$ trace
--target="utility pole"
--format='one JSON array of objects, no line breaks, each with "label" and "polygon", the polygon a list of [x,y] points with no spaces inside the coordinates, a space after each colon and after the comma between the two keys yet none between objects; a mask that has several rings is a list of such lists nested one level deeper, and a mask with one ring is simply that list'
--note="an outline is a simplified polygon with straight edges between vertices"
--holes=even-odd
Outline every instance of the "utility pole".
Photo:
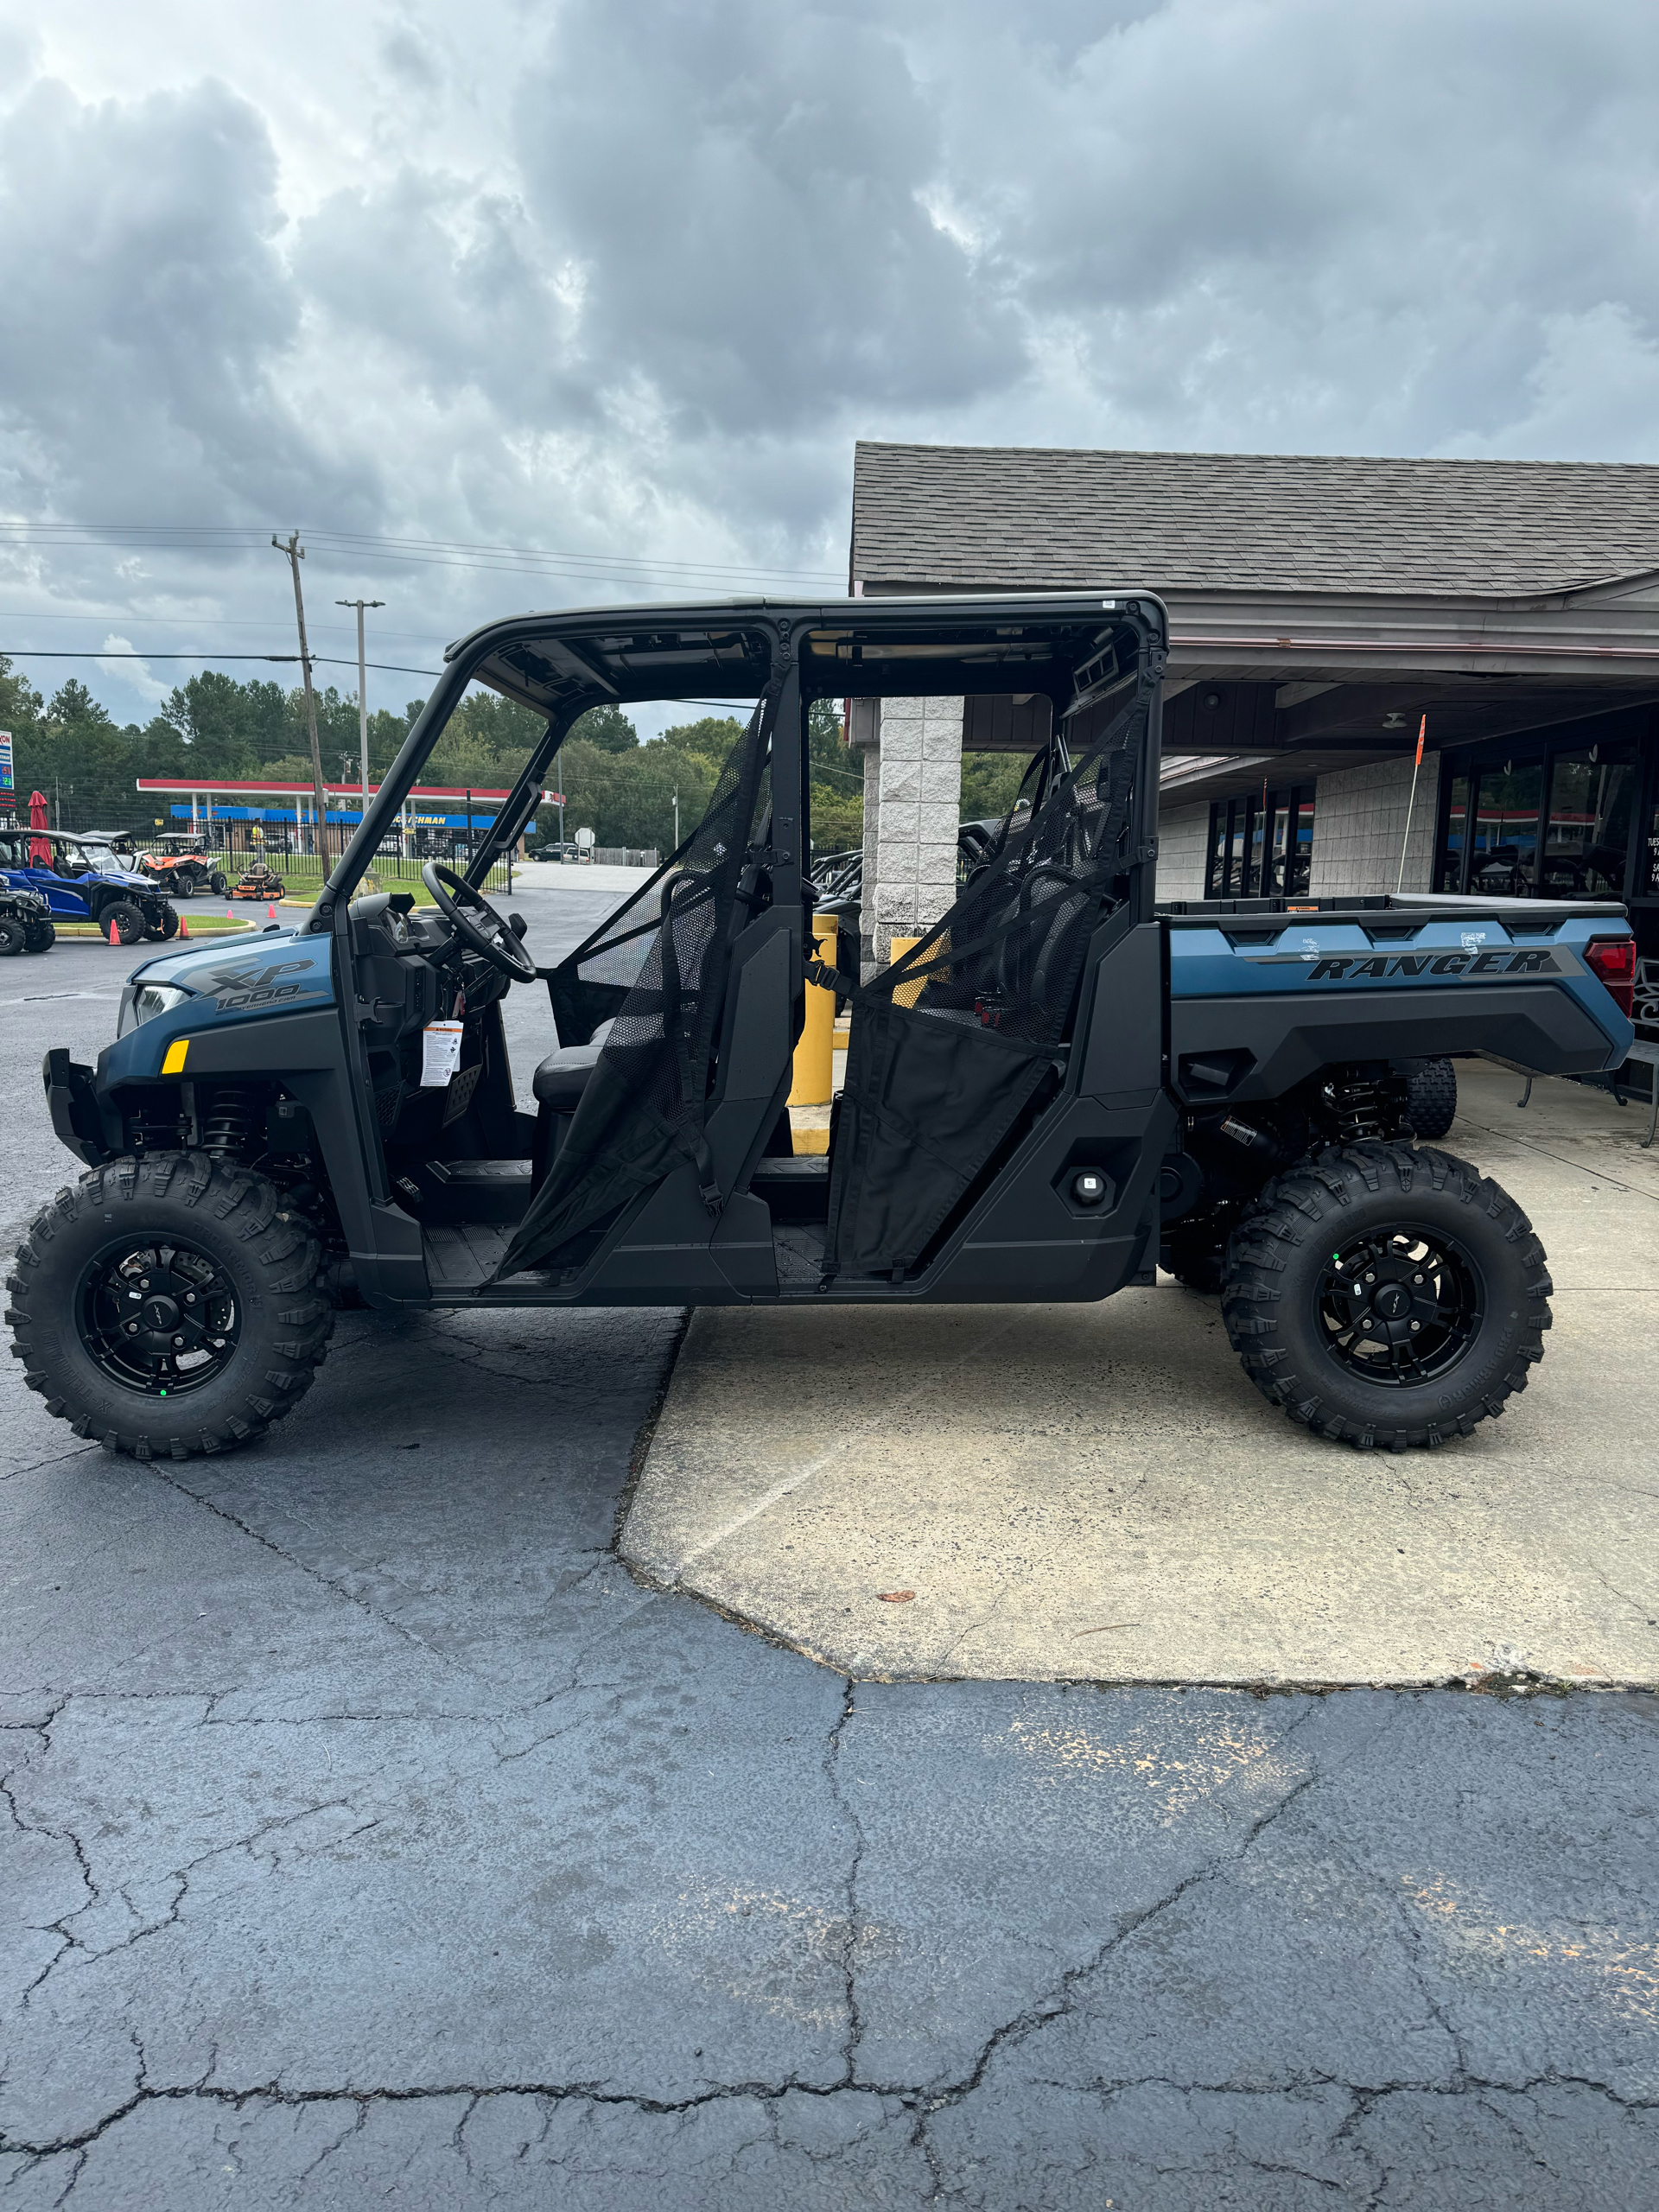
[{"label": "utility pole", "polygon": [[365,629],[365,607],[380,608],[386,603],[375,601],[365,601],[360,598],[355,601],[340,600],[335,602],[343,607],[355,607],[357,615],[360,758],[363,817],[366,817],[369,798],[369,768]]},{"label": "utility pole", "polygon": [[679,823],[679,796],[677,787],[672,793],[673,816],[673,849],[677,851],[680,842]]},{"label": "utility pole", "polygon": [[315,844],[320,861],[323,859],[327,806],[315,696],[306,634],[299,563],[305,556],[295,530],[286,542],[273,535],[271,543],[288,558],[292,573],[308,723],[316,812]]}]

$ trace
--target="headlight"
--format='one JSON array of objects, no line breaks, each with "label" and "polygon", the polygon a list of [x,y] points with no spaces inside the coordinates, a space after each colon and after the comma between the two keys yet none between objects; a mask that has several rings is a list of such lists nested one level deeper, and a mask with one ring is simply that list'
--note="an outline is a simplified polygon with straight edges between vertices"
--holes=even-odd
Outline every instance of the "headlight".
[{"label": "headlight", "polygon": [[130,987],[123,992],[117,1033],[118,1039],[142,1024],[186,1002],[193,995],[182,988],[164,983],[156,982]]}]

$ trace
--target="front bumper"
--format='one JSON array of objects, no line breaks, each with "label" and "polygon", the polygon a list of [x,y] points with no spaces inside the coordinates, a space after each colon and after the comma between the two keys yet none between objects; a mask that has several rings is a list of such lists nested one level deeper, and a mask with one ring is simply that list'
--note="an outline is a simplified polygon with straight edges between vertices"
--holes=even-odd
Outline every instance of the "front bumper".
[{"label": "front bumper", "polygon": [[42,1065],[42,1078],[54,1130],[68,1149],[90,1166],[99,1166],[115,1155],[107,1142],[92,1068],[72,1061],[67,1048],[54,1048],[46,1053]]}]

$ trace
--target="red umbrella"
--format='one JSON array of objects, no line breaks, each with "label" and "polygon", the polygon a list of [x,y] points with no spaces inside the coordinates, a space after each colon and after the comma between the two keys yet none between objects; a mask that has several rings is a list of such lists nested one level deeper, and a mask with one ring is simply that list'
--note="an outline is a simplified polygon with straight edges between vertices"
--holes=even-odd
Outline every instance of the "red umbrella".
[{"label": "red umbrella", "polygon": [[[48,799],[44,793],[37,790],[31,792],[29,798],[29,826],[32,830],[45,830],[49,828]],[[52,847],[45,839],[31,839],[30,855],[31,864],[50,867],[52,859]]]}]

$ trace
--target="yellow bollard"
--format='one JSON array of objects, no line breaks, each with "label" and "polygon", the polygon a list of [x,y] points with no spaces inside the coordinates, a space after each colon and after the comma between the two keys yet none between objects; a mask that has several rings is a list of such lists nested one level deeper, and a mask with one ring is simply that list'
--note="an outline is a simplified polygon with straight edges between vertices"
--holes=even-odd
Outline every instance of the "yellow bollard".
[{"label": "yellow bollard", "polygon": [[[806,987],[804,1025],[793,1057],[789,1106],[822,1106],[830,1103],[832,1094],[832,1058],[836,994],[827,988],[809,982]],[[823,916],[813,918],[813,949],[816,958],[826,967],[835,967],[837,922],[835,916]]]}]

